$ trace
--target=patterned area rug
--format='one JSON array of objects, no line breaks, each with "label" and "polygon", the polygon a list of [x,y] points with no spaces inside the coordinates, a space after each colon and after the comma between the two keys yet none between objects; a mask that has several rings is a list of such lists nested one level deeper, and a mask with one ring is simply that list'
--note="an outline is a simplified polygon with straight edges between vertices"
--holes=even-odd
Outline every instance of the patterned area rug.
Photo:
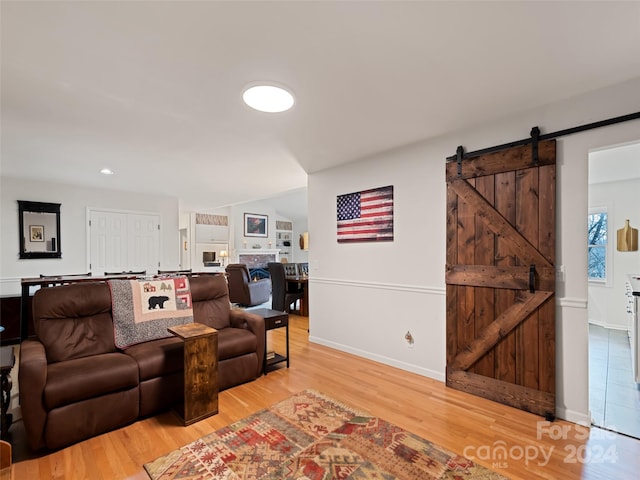
[{"label": "patterned area rug", "polygon": [[383,420],[354,409],[313,390],[307,390],[189,444],[144,466],[153,480],[192,479],[255,480],[261,479],[284,480],[372,479],[381,480],[414,480],[437,479],[460,480],[475,479],[490,480],[506,478],[463,457],[447,451],[428,441]]}]

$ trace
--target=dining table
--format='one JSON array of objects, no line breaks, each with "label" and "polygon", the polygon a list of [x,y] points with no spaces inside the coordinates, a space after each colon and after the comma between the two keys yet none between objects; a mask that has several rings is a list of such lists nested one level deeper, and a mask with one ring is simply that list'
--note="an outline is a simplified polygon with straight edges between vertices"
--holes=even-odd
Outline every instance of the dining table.
[{"label": "dining table", "polygon": [[285,277],[285,278],[289,286],[295,286],[295,288],[302,290],[303,296],[300,302],[300,315],[305,316],[309,316],[308,289],[308,275],[289,275]]}]

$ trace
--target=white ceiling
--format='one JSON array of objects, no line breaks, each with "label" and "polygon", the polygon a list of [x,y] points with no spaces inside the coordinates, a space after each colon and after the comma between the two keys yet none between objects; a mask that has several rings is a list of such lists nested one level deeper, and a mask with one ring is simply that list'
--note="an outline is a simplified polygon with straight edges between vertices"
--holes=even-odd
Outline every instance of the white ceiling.
[{"label": "white ceiling", "polygon": [[[630,144],[620,145],[591,152],[589,153],[589,183],[592,184],[621,181],[640,178],[640,142],[635,142]],[[638,134],[640,138],[640,131]]]},{"label": "white ceiling", "polygon": [[[1,2],[1,174],[5,175],[180,196],[182,208],[200,211],[294,191],[299,197],[308,174],[406,144],[483,123],[558,100],[640,76],[640,2],[431,2],[387,2],[269,1],[257,2],[185,1],[155,2]],[[243,105],[240,97],[246,84],[263,80],[285,84],[297,94],[294,110],[279,114],[261,114]],[[117,173],[107,178],[97,172],[106,165]],[[291,218],[299,213],[283,212]]]}]

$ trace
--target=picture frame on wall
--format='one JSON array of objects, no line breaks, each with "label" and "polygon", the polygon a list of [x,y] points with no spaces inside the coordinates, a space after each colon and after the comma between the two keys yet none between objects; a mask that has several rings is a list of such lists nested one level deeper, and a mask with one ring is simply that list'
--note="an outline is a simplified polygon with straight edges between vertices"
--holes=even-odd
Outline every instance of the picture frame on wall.
[{"label": "picture frame on wall", "polygon": [[264,215],[245,213],[244,216],[244,237],[262,237],[264,238],[268,236],[268,216]]},{"label": "picture frame on wall", "polygon": [[394,189],[393,185],[386,186],[337,196],[337,243],[372,242],[386,242],[394,240]]},{"label": "picture frame on wall", "polygon": [[29,237],[31,242],[43,242],[45,241],[44,232],[44,226],[42,225],[30,225],[29,228],[29,233],[30,233]]}]

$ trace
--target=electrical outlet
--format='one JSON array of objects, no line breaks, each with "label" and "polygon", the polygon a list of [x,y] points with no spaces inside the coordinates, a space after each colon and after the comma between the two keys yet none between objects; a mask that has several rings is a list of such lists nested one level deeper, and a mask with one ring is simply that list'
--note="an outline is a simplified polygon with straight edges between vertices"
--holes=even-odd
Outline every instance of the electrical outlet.
[{"label": "electrical outlet", "polygon": [[410,331],[407,331],[407,332],[404,337],[407,343],[407,347],[409,348],[413,348],[415,342],[413,337]]},{"label": "electrical outlet", "polygon": [[556,267],[556,281],[560,281],[561,282],[565,281],[565,272],[564,267],[563,265],[559,265],[557,266]]}]

